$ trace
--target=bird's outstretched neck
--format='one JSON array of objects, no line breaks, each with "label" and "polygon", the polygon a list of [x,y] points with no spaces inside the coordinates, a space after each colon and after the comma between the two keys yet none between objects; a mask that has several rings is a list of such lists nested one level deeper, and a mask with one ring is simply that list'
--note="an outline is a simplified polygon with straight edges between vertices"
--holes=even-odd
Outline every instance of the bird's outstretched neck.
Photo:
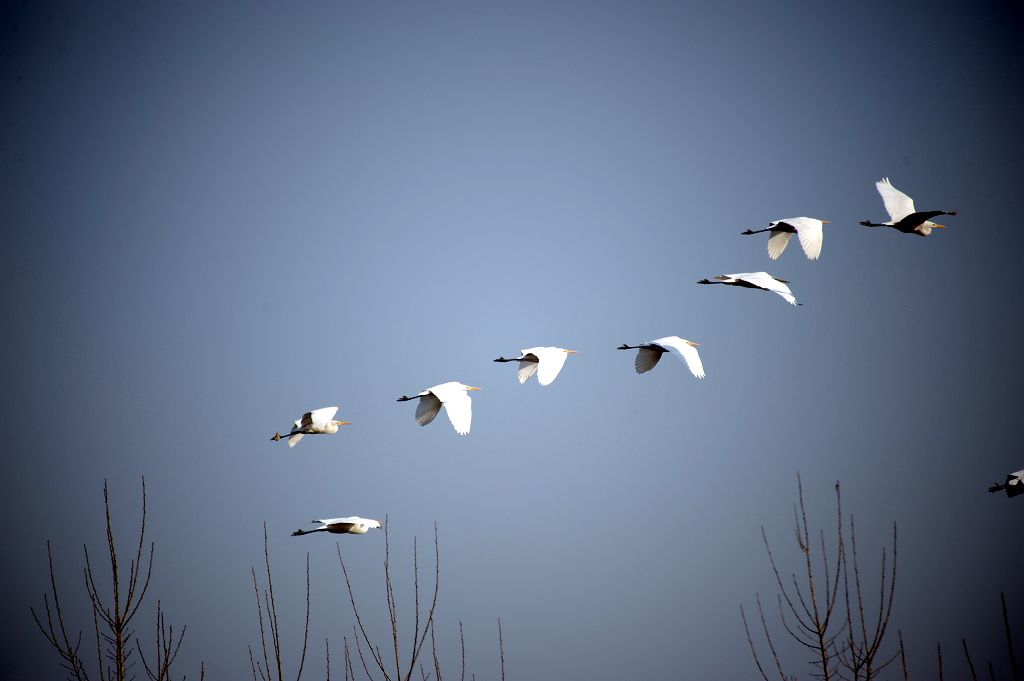
[{"label": "bird's outstretched neck", "polygon": [[993,493],[1006,489],[1006,485],[1000,484],[996,484],[992,486],[987,490],[991,493]]},{"label": "bird's outstretched neck", "polygon": [[772,231],[772,227],[760,230],[752,230],[748,229],[740,234],[744,235],[750,235],[764,232],[768,231]]},{"label": "bird's outstretched neck", "polygon": [[859,223],[864,226],[872,226],[870,227],[879,226],[889,226],[882,223],[873,223],[869,221],[863,221]]},{"label": "bird's outstretched neck", "polygon": [[493,360],[495,362],[509,362],[516,361],[516,359],[507,359],[502,356],[497,359]]},{"label": "bird's outstretched neck", "polygon": [[701,284],[716,284],[725,283],[718,281],[714,282],[709,280],[705,278],[705,279],[700,280],[696,283]]},{"label": "bird's outstretched neck", "polygon": [[[291,536],[298,536],[311,533],[322,531],[326,531],[326,528],[318,528],[311,530],[305,530],[299,529],[293,532]],[[318,522],[317,520],[313,522]]]},{"label": "bird's outstretched neck", "polygon": [[409,401],[417,398],[415,397],[403,396],[399,398],[395,401]]},{"label": "bird's outstretched neck", "polygon": [[642,347],[643,346],[629,346],[626,344],[624,344],[617,348],[621,350],[626,349],[638,349]]}]

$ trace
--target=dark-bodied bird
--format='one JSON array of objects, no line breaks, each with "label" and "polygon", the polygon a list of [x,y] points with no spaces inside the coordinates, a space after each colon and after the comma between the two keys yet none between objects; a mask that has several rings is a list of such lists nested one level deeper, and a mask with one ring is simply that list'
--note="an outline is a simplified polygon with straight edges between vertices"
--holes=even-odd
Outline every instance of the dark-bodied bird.
[{"label": "dark-bodied bird", "polygon": [[990,487],[989,492],[994,493],[1004,489],[1008,497],[1013,497],[1019,495],[1024,494],[1024,470],[1020,470],[1006,476],[1006,482],[1002,484],[997,484]]},{"label": "dark-bodied bird", "polygon": [[859,224],[866,226],[889,226],[904,233],[926,236],[930,234],[933,228],[946,228],[945,226],[930,222],[930,218],[940,215],[956,215],[958,210],[948,211],[937,210],[933,211],[915,211],[913,200],[907,195],[893,187],[888,178],[876,182],[876,187],[884,202],[885,207],[890,217],[890,221],[885,223],[873,223],[869,221],[863,221]]}]

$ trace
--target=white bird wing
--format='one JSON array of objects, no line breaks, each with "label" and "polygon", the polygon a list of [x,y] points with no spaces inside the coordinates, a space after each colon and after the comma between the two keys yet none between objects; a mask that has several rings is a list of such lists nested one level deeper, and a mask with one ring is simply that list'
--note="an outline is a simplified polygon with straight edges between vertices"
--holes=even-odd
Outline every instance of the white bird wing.
[{"label": "white bird wing", "polygon": [[324,426],[329,424],[333,419],[339,407],[326,407],[308,412],[303,416],[302,425],[307,425]]},{"label": "white bird wing", "polygon": [[416,409],[415,416],[416,423],[422,427],[432,422],[440,410],[442,405],[441,400],[430,391],[425,391],[419,395],[421,397]]},{"label": "white bird wing", "polygon": [[569,354],[564,349],[555,347],[548,347],[546,348],[534,348],[532,352],[539,360],[539,368],[538,380],[541,386],[547,386],[555,379],[562,369]]},{"label": "white bird wing", "polygon": [[[823,235],[823,221],[806,217],[796,217],[777,221],[769,224],[771,228],[777,225],[784,225],[796,231],[803,249],[809,260],[817,259],[820,254]],[[768,246],[770,258],[775,259],[782,253],[792,236],[792,232],[773,231]]]},{"label": "white bird wing", "polygon": [[362,521],[362,519],[358,517],[347,517],[343,518],[323,519],[316,520],[312,522],[318,522],[324,525],[332,525],[346,523],[357,523]]},{"label": "white bird wing", "polygon": [[819,258],[823,240],[823,225],[822,221],[808,218],[804,218],[808,223],[803,227],[797,227],[799,240],[807,258],[811,260],[815,260]]},{"label": "white bird wing", "polygon": [[908,196],[894,187],[890,182],[888,178],[876,182],[876,187],[883,200],[886,209],[893,223],[898,222],[909,215],[915,212],[913,200]]},{"label": "white bird wing", "polygon": [[767,246],[770,258],[774,260],[778,258],[787,246],[793,234],[790,232],[772,231]]},{"label": "white bird wing", "polygon": [[519,360],[518,378],[520,383],[523,384],[537,372],[539,365],[538,361],[530,359]]},{"label": "white bird wing", "polygon": [[532,351],[536,349],[526,349],[521,351],[521,355],[518,366],[518,378],[520,383],[523,384],[536,373],[538,369],[540,358]]},{"label": "white bird wing", "polygon": [[652,342],[668,349],[678,355],[681,361],[684,361],[693,375],[698,378],[704,378],[706,374],[703,367],[702,362],[695,347],[689,344],[686,340],[676,336],[659,339]]},{"label": "white bird wing", "polygon": [[635,367],[636,373],[641,374],[646,372],[652,369],[656,366],[665,350],[656,344],[644,344],[638,351],[635,361]]},{"label": "white bird wing", "polygon": [[289,447],[294,447],[302,438],[304,434],[300,432],[296,433],[290,435],[288,442]]},{"label": "white bird wing", "polygon": [[793,305],[797,304],[795,298],[786,284],[776,279],[765,272],[757,272],[729,275],[736,279],[743,280],[760,288],[777,293]]},{"label": "white bird wing", "polygon": [[458,434],[463,435],[467,434],[470,430],[472,416],[471,399],[465,391],[460,390],[456,393],[446,396],[444,403],[448,416],[453,426]]}]

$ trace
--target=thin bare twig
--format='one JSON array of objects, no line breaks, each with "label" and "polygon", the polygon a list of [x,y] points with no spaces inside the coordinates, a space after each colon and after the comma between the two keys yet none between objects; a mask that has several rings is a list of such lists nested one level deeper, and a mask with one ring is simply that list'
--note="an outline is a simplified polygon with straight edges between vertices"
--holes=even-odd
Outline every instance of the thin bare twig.
[{"label": "thin bare twig", "polygon": [[1005,599],[1005,595],[1002,591],[1000,595],[1003,619],[1006,636],[1008,653],[1013,674],[1014,681],[1019,681],[1020,678],[1014,652],[1009,624]]}]

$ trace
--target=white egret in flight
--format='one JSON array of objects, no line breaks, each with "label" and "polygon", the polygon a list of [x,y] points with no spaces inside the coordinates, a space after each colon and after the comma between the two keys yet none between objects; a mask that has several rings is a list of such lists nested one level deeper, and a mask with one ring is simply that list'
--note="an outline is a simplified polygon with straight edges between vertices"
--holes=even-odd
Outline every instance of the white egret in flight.
[{"label": "white egret in flight", "polygon": [[414,397],[403,396],[396,401],[409,401],[418,397],[420,401],[415,412],[416,423],[421,426],[429,424],[437,415],[443,403],[449,418],[456,431],[461,435],[467,434],[470,430],[472,416],[471,407],[471,400],[467,391],[481,389],[462,384],[458,382],[449,382],[424,390]]},{"label": "white egret in flight", "polygon": [[1005,490],[1008,497],[1013,497],[1024,493],[1024,470],[1020,470],[1006,476],[1006,482],[1003,484],[996,484],[989,488],[989,492],[997,492],[1001,490]]},{"label": "white egret in flight", "polygon": [[705,279],[698,281],[699,284],[722,284],[761,289],[768,291],[775,292],[793,305],[803,305],[797,303],[788,286],[788,281],[775,278],[765,272],[758,272],[754,273],[743,273],[717,276],[713,278],[721,281],[712,281]]},{"label": "white egret in flight", "polygon": [[704,378],[705,374],[701,360],[695,347],[700,345],[677,336],[670,336],[635,346],[629,346],[624,344],[617,349],[621,350],[632,349],[639,349],[635,361],[635,369],[638,374],[644,373],[655,367],[665,352],[674,352],[683,360],[696,378]]},{"label": "white egret in flight", "polygon": [[860,225],[871,226],[890,226],[904,233],[912,233],[924,236],[929,235],[933,228],[947,228],[944,226],[931,222],[930,218],[940,215],[956,215],[958,210],[948,211],[937,210],[916,212],[913,201],[910,197],[893,187],[888,178],[876,182],[876,187],[884,202],[885,207],[890,217],[890,222],[882,223],[873,223],[869,221],[862,221]]},{"label": "white egret in flight", "polygon": [[820,256],[823,237],[822,225],[830,222],[806,217],[797,217],[769,223],[769,228],[758,230],[746,230],[740,234],[749,235],[770,231],[771,235],[768,242],[768,250],[770,258],[774,260],[778,258],[785,249],[794,233],[798,235],[802,247],[808,259],[815,260]]},{"label": "white egret in flight", "polygon": [[366,519],[356,516],[351,517],[330,519],[319,519],[311,521],[313,523],[321,523],[321,526],[310,530],[297,529],[291,536],[298,536],[311,533],[323,531],[338,534],[365,534],[370,529],[381,529],[381,523],[376,520]]},{"label": "white egret in flight", "polygon": [[538,377],[538,382],[543,386],[547,386],[557,377],[565,362],[568,354],[576,354],[577,351],[554,347],[537,347],[521,350],[521,357],[508,359],[500,357],[493,362],[506,362],[519,361],[518,377],[520,384],[524,383],[536,373]]},{"label": "white egret in flight", "polygon": [[340,425],[347,425],[351,423],[332,420],[339,407],[328,407],[306,412],[300,419],[295,421],[290,433],[284,437],[278,432],[270,439],[276,441],[283,437],[288,438],[289,447],[294,447],[303,436],[309,434],[333,434],[337,432]]}]

